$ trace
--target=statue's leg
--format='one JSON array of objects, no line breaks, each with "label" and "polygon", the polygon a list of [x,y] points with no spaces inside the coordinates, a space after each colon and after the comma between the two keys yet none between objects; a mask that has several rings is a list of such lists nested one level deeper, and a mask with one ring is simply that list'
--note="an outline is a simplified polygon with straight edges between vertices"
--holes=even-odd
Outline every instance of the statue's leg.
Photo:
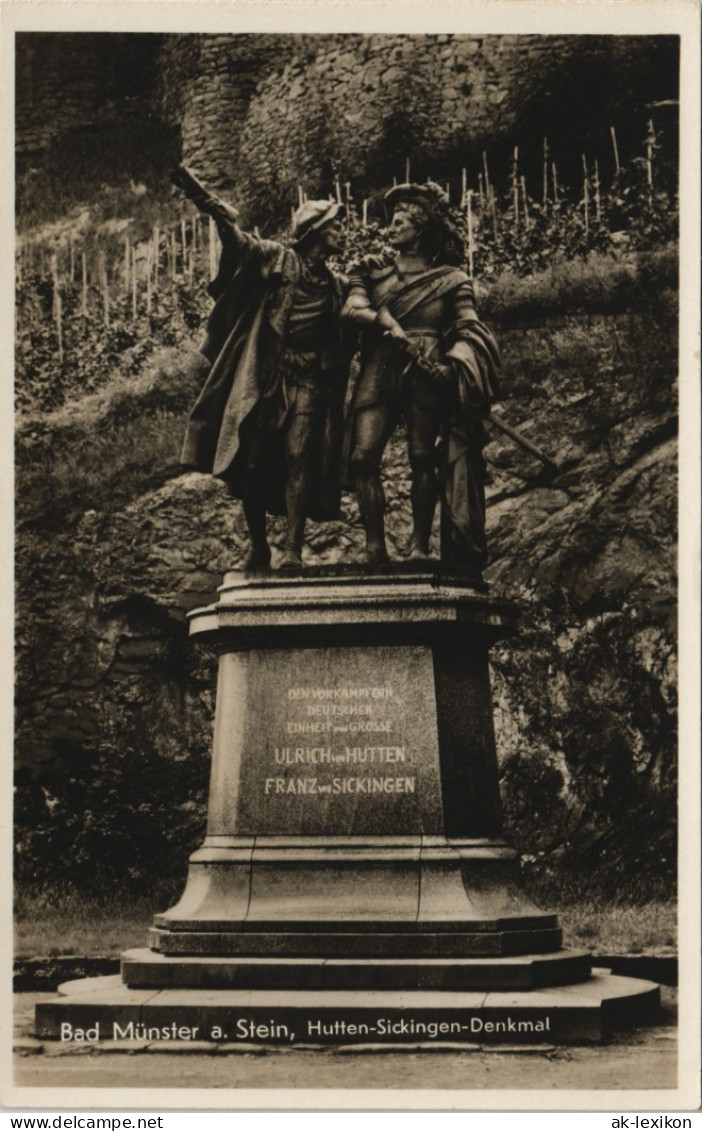
[{"label": "statue's leg", "polygon": [[351,458],[351,468],[357,490],[360,512],[366,535],[366,549],[362,560],[368,564],[381,564],[389,561],[385,540],[384,526],[385,498],[380,475],[380,468],[383,452],[397,420],[397,414],[390,403],[386,402],[360,410],[356,418],[354,442]]},{"label": "statue's leg", "polygon": [[291,411],[285,438],[286,488],[285,492],[287,523],[285,547],[280,568],[299,568],[302,564],[302,550],[305,526],[309,512],[312,483],[312,464],[322,418],[314,403],[314,391],[301,387],[297,392],[295,404]]},{"label": "statue's leg", "polygon": [[412,479],[411,486],[411,502],[413,522],[413,532],[409,557],[422,559],[430,556],[430,539],[437,498],[437,486],[435,466],[435,447],[440,425],[439,406],[430,400],[425,389],[419,388],[420,399],[410,394],[405,410],[408,433],[409,459]]},{"label": "statue's leg", "polygon": [[271,553],[267,538],[265,504],[251,495],[242,499],[245,519],[248,527],[251,541],[251,547],[244,561],[244,570],[266,569],[270,565]]},{"label": "statue's leg", "polygon": [[260,406],[259,410],[242,440],[242,453],[244,460],[244,470],[242,478],[241,495],[244,514],[252,544],[244,563],[244,570],[268,569],[271,559],[271,553],[267,538],[265,500],[257,485],[262,481],[261,473],[269,440],[269,430],[266,424],[264,406]]}]

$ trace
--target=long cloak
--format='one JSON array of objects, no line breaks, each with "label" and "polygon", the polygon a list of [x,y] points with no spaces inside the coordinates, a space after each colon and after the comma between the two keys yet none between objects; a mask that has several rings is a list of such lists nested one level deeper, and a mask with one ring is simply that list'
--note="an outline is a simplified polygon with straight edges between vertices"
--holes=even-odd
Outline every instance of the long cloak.
[{"label": "long cloak", "polygon": [[[216,299],[201,351],[211,364],[207,379],[189,418],[180,463],[223,479],[232,494],[241,497],[246,465],[247,430],[256,426],[256,409],[263,397],[276,395],[278,367],[284,347],[287,323],[301,269],[300,256],[292,249],[240,233],[236,253],[224,242],[219,273],[210,291]],[[315,446],[312,495],[308,517],[318,520],[337,518],[340,513],[340,455],[343,406],[351,352],[340,325],[341,283],[331,274],[333,309],[332,344],[320,352],[321,378],[329,390],[328,405],[321,427],[321,437]],[[285,514],[283,440],[280,430],[271,436],[266,481],[261,485],[267,511],[276,514]]]}]

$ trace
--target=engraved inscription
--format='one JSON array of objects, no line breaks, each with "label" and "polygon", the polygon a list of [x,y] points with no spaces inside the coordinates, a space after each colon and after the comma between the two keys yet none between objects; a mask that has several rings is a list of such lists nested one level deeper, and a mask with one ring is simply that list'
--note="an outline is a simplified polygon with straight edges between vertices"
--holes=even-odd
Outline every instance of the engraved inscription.
[{"label": "engraved inscription", "polygon": [[251,654],[248,661],[248,700],[241,739],[242,761],[234,828],[243,834],[290,833],[342,835],[427,834],[441,831],[440,787],[432,657],[429,648],[390,646],[370,649],[307,649],[271,654]]},{"label": "engraved inscription", "polygon": [[[412,762],[405,746],[354,746],[342,744],[343,736],[360,733],[391,733],[394,721],[386,715],[390,707],[396,711],[400,705],[391,686],[342,685],[337,687],[295,686],[287,689],[286,698],[290,712],[302,712],[304,717],[287,718],[285,725],[286,734],[308,733],[307,727],[319,728],[329,739],[336,740],[333,745],[296,747],[275,745],[272,759],[276,765],[289,767],[306,766],[375,766]],[[306,776],[266,777],[263,786],[264,795],[359,795],[416,793],[416,776],[374,776],[325,777]],[[307,721],[310,716],[319,716],[326,721],[311,724]]]}]

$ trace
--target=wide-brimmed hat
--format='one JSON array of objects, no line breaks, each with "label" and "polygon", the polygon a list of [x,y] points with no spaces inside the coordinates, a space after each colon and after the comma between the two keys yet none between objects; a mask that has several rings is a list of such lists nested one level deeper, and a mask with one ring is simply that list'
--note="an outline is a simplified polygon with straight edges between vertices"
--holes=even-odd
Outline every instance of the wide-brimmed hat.
[{"label": "wide-brimmed hat", "polygon": [[299,243],[312,233],[317,231],[344,212],[344,205],[333,200],[307,200],[295,212],[293,218],[293,238],[295,243]]}]

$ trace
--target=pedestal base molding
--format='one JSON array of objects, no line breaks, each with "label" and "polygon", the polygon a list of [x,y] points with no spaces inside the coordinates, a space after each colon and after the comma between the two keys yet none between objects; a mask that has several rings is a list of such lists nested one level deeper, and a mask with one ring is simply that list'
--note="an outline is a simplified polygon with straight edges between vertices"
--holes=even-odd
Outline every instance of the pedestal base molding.
[{"label": "pedestal base molding", "polygon": [[191,858],[187,887],[178,905],[155,918],[148,942],[159,953],[174,954],[325,956],[492,956],[558,950],[562,940],[555,915],[540,911],[519,888],[517,852],[499,839],[451,840],[440,837],[276,838],[210,837]]},{"label": "pedestal base molding", "polygon": [[301,990],[389,989],[416,990],[439,989],[464,990],[477,988],[486,990],[527,989],[586,981],[590,977],[591,965],[589,951],[560,949],[552,953],[490,958],[293,958],[235,957],[177,958],[155,953],[146,947],[125,952],[122,957],[122,980],[132,988],[272,989]]}]

